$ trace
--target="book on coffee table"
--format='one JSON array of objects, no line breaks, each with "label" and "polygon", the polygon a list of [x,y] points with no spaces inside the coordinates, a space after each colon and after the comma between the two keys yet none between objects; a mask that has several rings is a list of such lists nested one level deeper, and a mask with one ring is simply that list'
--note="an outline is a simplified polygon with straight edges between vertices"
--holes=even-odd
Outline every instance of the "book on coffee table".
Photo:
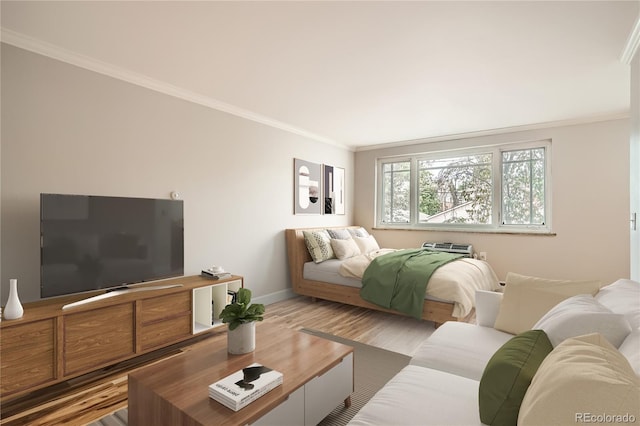
[{"label": "book on coffee table", "polygon": [[279,385],[283,383],[283,377],[282,373],[256,363],[254,363],[210,385],[209,386],[209,397],[235,411],[237,411],[254,401]]}]

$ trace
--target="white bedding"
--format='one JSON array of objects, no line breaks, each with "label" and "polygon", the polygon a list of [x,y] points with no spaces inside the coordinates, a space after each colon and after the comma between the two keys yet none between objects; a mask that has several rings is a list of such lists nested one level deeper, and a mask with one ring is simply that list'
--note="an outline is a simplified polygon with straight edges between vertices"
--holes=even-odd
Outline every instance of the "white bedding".
[{"label": "white bedding", "polygon": [[[464,318],[470,313],[474,306],[475,290],[496,290],[500,288],[498,278],[489,264],[484,261],[468,258],[460,258],[437,269],[432,275],[427,286],[425,298],[453,302],[454,306],[452,315],[457,318]],[[313,273],[309,277],[307,265],[304,270],[304,278],[344,285],[352,285],[359,282],[366,268],[374,257],[395,251],[395,249],[380,249],[375,251],[340,261],[332,258],[330,265],[320,266],[330,261],[320,263]],[[335,273],[336,267],[340,277],[336,278]],[[311,266],[308,270],[314,270]]]}]

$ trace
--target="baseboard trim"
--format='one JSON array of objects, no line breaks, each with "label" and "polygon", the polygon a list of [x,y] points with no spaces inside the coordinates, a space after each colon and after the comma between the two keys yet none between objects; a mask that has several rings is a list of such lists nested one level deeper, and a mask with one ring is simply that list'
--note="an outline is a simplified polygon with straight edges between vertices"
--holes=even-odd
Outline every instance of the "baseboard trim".
[{"label": "baseboard trim", "polygon": [[292,298],[296,296],[292,289],[287,289],[257,297],[252,298],[253,303],[261,303],[267,305],[286,300]]}]

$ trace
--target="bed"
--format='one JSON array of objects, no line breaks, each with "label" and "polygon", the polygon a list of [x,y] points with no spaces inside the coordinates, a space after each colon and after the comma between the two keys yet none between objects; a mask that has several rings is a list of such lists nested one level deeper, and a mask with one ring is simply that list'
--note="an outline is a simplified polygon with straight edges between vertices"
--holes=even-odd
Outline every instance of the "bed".
[{"label": "bed", "polygon": [[[308,228],[285,229],[285,233],[290,273],[293,291],[300,295],[352,305],[396,314],[400,313],[363,300],[360,296],[361,283],[357,275],[345,276],[340,272],[343,261],[336,259],[327,260],[320,263],[314,263],[305,243],[303,231],[316,231],[324,229],[340,230],[345,229],[360,229],[359,225],[344,227]],[[473,313],[474,294],[477,289],[488,290],[496,290],[500,287],[497,277],[487,262],[474,259],[464,258],[452,262],[439,268],[432,276],[427,287],[422,314],[422,319],[435,322],[436,326],[447,321],[467,321]]]}]

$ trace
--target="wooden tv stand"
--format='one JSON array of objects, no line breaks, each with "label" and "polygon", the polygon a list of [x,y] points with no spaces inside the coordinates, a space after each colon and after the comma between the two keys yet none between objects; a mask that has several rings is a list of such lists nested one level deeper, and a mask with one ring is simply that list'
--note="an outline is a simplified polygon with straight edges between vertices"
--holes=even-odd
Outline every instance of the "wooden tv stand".
[{"label": "wooden tv stand", "polygon": [[[24,317],[16,320],[1,320],[0,325],[0,400],[5,401],[48,386],[68,380],[191,338],[200,333],[210,331],[221,325],[218,314],[226,304],[227,290],[237,291],[243,284],[243,278],[238,276],[217,280],[195,276],[188,276],[140,285],[115,296],[70,308],[62,309],[66,305],[88,297],[100,295],[103,291],[39,301],[24,304]],[[146,286],[162,286],[166,288],[143,291],[135,291]]]}]

